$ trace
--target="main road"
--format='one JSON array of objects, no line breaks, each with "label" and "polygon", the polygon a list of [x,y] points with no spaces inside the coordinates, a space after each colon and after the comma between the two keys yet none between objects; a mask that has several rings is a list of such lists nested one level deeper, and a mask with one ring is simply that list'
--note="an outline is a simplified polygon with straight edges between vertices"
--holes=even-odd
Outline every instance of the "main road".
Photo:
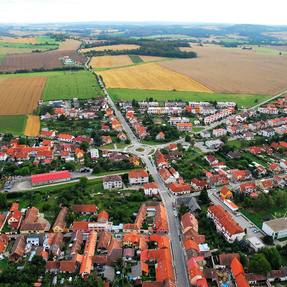
[{"label": "main road", "polygon": [[154,179],[154,181],[158,184],[162,200],[166,209],[169,228],[169,235],[171,243],[171,247],[173,259],[173,265],[175,273],[176,279],[176,287],[186,287],[190,286],[188,274],[186,264],[186,258],[181,239],[180,225],[177,216],[177,214],[173,207],[175,200],[173,196],[168,190],[164,183],[160,177],[158,172],[151,157],[150,149],[154,147],[147,148],[147,145],[142,145],[137,138],[121,113],[111,98],[102,81],[98,78],[99,83],[103,90],[108,100],[109,104],[114,110],[115,114],[121,123],[123,128],[127,134],[135,150],[141,147],[141,152],[136,152],[141,158],[150,174]]}]

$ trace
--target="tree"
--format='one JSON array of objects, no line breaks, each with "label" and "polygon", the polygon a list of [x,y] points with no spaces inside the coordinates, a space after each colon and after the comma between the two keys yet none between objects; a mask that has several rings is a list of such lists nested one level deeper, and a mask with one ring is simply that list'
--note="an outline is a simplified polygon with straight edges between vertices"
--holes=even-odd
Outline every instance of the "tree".
[{"label": "tree", "polygon": [[205,189],[203,190],[202,190],[199,196],[199,199],[202,204],[206,204],[210,203],[210,199],[209,199],[207,190]]},{"label": "tree", "polygon": [[263,242],[268,245],[273,245],[274,241],[272,236],[267,235],[263,237]]},{"label": "tree", "polygon": [[265,275],[272,270],[271,264],[268,261],[264,255],[265,254],[260,253],[255,255],[250,258],[249,269],[250,272],[253,273],[257,274],[261,274]]},{"label": "tree", "polygon": [[7,198],[6,194],[2,193],[0,193],[0,209],[5,209],[8,205]]},{"label": "tree", "polygon": [[276,247],[271,247],[273,248],[266,248],[263,250],[263,254],[264,254],[266,258],[269,262],[272,268],[273,269],[277,270],[281,267],[282,261],[281,257]]}]

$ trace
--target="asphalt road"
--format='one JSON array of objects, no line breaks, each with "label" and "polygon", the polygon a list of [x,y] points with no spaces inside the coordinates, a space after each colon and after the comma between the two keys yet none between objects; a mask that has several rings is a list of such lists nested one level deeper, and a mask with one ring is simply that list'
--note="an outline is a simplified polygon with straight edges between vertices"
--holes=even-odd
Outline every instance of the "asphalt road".
[{"label": "asphalt road", "polygon": [[[114,103],[111,98],[100,79],[99,80],[100,84],[102,87],[104,92],[108,99],[109,104],[113,109],[117,117],[121,123],[123,128],[127,134],[130,140],[133,147],[131,148],[132,152],[138,155],[146,165],[146,167],[150,174],[158,185],[160,190],[160,194],[163,202],[165,206],[167,213],[169,229],[169,235],[171,242],[171,248],[173,259],[173,265],[175,273],[176,279],[176,286],[181,287],[186,287],[190,286],[186,263],[186,259],[185,254],[182,243],[180,237],[180,224],[176,213],[173,209],[173,202],[175,202],[173,195],[171,195],[167,188],[161,179],[157,170],[150,156],[155,147],[141,144],[138,139],[133,132],[123,116]],[[141,147],[142,151],[136,151]]]}]

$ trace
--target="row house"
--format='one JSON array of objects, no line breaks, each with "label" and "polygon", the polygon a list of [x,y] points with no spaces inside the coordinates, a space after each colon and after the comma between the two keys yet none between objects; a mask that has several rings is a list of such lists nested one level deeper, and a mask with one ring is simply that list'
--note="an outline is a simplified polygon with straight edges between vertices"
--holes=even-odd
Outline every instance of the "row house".
[{"label": "row house", "polygon": [[221,233],[229,243],[232,243],[237,240],[239,241],[243,239],[245,235],[245,233],[241,226],[235,222],[233,218],[230,215],[221,205],[213,205],[208,208],[207,217],[211,218],[215,224],[217,231]]},{"label": "row house", "polygon": [[192,123],[177,123],[176,126],[179,131],[184,132],[191,132],[192,130]]},{"label": "row house", "polygon": [[215,122],[234,113],[235,110],[233,109],[224,109],[219,112],[212,115],[208,116],[204,118],[204,124],[207,125]]},{"label": "row house", "polygon": [[227,135],[227,130],[223,128],[219,128],[217,129],[213,129],[212,133],[213,137],[221,137]]},{"label": "row house", "polygon": [[188,123],[190,122],[189,118],[185,117],[170,117],[169,122],[170,124],[175,126],[176,125],[179,123]]},{"label": "row house", "polygon": [[177,107],[173,106],[171,107],[149,107],[147,111],[148,114],[162,115],[166,114],[168,115],[177,114],[181,114],[183,110],[183,108],[181,107]]}]

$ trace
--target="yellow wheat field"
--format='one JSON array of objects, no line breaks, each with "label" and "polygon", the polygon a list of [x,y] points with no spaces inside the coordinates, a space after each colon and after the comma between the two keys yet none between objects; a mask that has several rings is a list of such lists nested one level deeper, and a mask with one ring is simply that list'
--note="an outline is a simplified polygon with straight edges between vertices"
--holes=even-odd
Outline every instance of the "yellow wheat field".
[{"label": "yellow wheat field", "polygon": [[154,63],[149,63],[151,64],[146,64],[110,70],[102,71],[98,72],[103,78],[105,83],[108,88],[124,88],[139,89],[162,90],[194,91],[201,92],[213,92],[203,85],[189,77],[173,71]]},{"label": "yellow wheat field", "polygon": [[80,45],[81,45],[81,41],[73,39],[66,39],[65,41],[60,43],[59,48],[59,50],[75,50],[79,49]]},{"label": "yellow wheat field", "polygon": [[133,63],[128,55],[116,55],[114,56],[104,56],[92,57],[91,62],[90,60],[90,65],[93,69],[96,68],[107,68],[124,66],[133,64]]},{"label": "yellow wheat field", "polygon": [[2,42],[11,43],[18,43],[33,44],[37,44],[37,39],[34,37],[21,37],[17,38],[7,37],[0,37],[0,41]]},{"label": "yellow wheat field", "polygon": [[40,127],[40,120],[39,116],[33,115],[28,115],[28,116],[24,132],[24,135],[27,136],[34,137],[39,135]]},{"label": "yellow wheat field", "polygon": [[105,51],[110,50],[114,51],[125,50],[132,50],[140,48],[140,46],[139,45],[129,44],[121,44],[117,45],[109,45],[96,47],[90,48],[85,48],[80,50],[80,52],[84,53],[92,51]]}]

